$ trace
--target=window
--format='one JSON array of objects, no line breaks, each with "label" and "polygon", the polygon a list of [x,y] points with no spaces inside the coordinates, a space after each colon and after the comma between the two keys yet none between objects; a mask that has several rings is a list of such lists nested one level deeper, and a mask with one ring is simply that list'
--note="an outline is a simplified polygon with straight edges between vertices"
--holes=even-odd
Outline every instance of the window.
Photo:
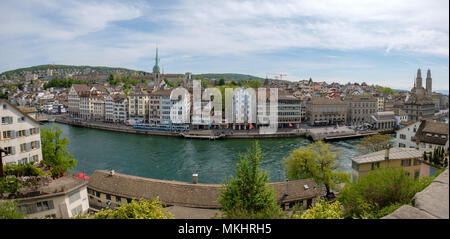
[{"label": "window", "polygon": [[371,170],[373,170],[380,167],[380,162],[374,162],[376,163],[372,163],[371,166]]},{"label": "window", "polygon": [[420,174],[420,170],[415,170],[414,175],[414,179],[415,179],[419,178]]},{"label": "window", "polygon": [[128,198],[126,199],[127,201],[127,203],[131,203],[132,199]]},{"label": "window", "polygon": [[420,160],[416,159],[414,159],[414,165],[417,166],[415,165],[420,165],[421,164]]},{"label": "window", "polygon": [[411,166],[411,159],[406,159],[401,161],[401,166],[408,167],[406,166]]},{"label": "window", "polygon": [[116,196],[116,202],[121,202],[121,197],[120,196]]},{"label": "window", "polygon": [[111,195],[110,194],[106,194],[106,198],[107,200],[111,200]]},{"label": "window", "polygon": [[100,197],[101,193],[100,195],[100,192],[96,192],[96,197]]},{"label": "window", "polygon": [[77,192],[73,193],[73,194],[69,196],[69,204],[71,204],[79,199],[80,199],[80,193],[78,192]]},{"label": "window", "polygon": [[72,216],[75,216],[82,212],[82,206],[80,203],[80,205],[76,207],[71,210]]},{"label": "window", "polygon": [[1,118],[2,122],[3,125],[12,124],[13,122],[13,118],[9,116],[5,116],[7,117],[3,117]]}]

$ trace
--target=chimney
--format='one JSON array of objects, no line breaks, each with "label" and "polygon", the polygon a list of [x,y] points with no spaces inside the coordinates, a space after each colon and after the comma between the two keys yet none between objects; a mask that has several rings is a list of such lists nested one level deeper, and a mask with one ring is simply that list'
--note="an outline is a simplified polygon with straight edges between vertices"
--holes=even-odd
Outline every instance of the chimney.
[{"label": "chimney", "polygon": [[198,180],[198,174],[193,174],[193,184],[197,184]]},{"label": "chimney", "polygon": [[286,188],[285,189],[285,196],[286,196],[290,195],[288,193],[288,181],[290,180],[286,180],[285,183]]},{"label": "chimney", "polygon": [[385,160],[389,160],[390,152],[390,147],[388,146],[385,151]]}]

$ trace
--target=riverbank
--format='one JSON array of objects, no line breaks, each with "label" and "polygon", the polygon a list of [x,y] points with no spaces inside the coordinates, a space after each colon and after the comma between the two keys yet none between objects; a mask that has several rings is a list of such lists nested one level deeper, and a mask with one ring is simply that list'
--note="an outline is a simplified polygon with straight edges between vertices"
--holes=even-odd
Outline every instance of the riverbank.
[{"label": "riverbank", "polygon": [[278,129],[276,133],[270,134],[260,134],[259,129],[243,130],[221,129],[199,130],[191,130],[187,132],[180,133],[180,132],[161,131],[157,130],[137,129],[130,126],[119,124],[80,120],[67,118],[63,116],[55,117],[55,122],[61,123],[73,126],[96,129],[118,132],[144,135],[167,136],[191,139],[206,139],[210,140],[229,139],[265,139],[288,138],[297,138],[301,137],[308,138],[314,141],[321,140],[336,140],[362,137],[378,133],[378,131],[371,131],[357,132],[344,126],[336,127],[306,128],[294,129],[286,128],[282,129]]},{"label": "riverbank", "polygon": [[55,117],[55,122],[80,127],[91,128],[95,129],[119,132],[126,133],[148,135],[167,136],[196,139],[252,139],[275,138],[288,138],[303,137],[307,136],[307,129],[280,129],[274,134],[260,134],[258,130],[237,130],[223,129],[201,130],[191,130],[187,133],[154,130],[136,129],[131,126],[117,124],[88,121],[84,121],[75,119],[71,119],[63,117]]}]

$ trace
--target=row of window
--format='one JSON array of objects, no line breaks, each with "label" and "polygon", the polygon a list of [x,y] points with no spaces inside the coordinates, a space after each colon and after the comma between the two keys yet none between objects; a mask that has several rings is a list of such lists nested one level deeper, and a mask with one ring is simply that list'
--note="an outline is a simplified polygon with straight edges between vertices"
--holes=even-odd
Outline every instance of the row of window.
[{"label": "row of window", "polygon": [[29,204],[20,205],[18,208],[19,208],[19,210],[25,214],[32,214],[40,212],[49,210],[54,209],[54,205],[53,200],[48,200],[50,201],[43,201],[35,203]]},{"label": "row of window", "polygon": [[[107,200],[111,201],[112,196],[111,194],[107,194],[96,191],[88,188],[87,190],[89,195],[96,196],[94,197],[101,198],[101,195],[104,194]],[[120,203],[121,201],[122,203],[122,197],[120,196],[116,196],[112,195],[115,197],[115,201]],[[126,203],[131,203],[132,200],[133,199],[124,197],[124,199],[128,202]]]}]

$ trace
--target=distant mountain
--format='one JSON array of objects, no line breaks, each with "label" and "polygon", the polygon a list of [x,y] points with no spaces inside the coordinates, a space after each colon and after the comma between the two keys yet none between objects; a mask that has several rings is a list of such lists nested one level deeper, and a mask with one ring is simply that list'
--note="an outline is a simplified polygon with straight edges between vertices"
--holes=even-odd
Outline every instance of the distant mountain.
[{"label": "distant mountain", "polygon": [[445,95],[449,95],[449,90],[434,90],[434,92],[440,93]]},{"label": "distant mountain", "polygon": [[[54,71],[52,75],[63,75],[64,73],[68,73],[83,72],[89,69],[101,73],[120,73],[130,75],[148,75],[152,73],[143,71],[133,70],[125,68],[114,67],[96,66],[86,66],[64,65],[56,65],[48,64],[46,65],[41,65],[17,69],[4,72],[0,74],[0,80],[5,78],[10,79],[17,77],[23,77],[29,73],[44,73],[49,69]],[[203,79],[219,79],[239,81],[250,80],[256,79],[262,82],[266,79],[250,75],[230,73],[209,73],[205,74],[192,74],[194,80],[198,78]],[[181,77],[184,74],[180,74]]]},{"label": "distant mountain", "polygon": [[90,69],[97,72],[104,73],[123,73],[133,75],[133,74],[142,75],[150,74],[149,73],[142,71],[133,70],[124,68],[115,67],[93,66],[86,66],[64,65],[58,65],[49,64],[45,65],[41,65],[23,68],[16,69],[14,70],[6,71],[0,74],[0,76],[6,77],[8,78],[16,76],[23,76],[28,73],[34,73],[43,72],[49,70],[53,70],[59,73],[63,73],[82,72],[86,70]]}]

